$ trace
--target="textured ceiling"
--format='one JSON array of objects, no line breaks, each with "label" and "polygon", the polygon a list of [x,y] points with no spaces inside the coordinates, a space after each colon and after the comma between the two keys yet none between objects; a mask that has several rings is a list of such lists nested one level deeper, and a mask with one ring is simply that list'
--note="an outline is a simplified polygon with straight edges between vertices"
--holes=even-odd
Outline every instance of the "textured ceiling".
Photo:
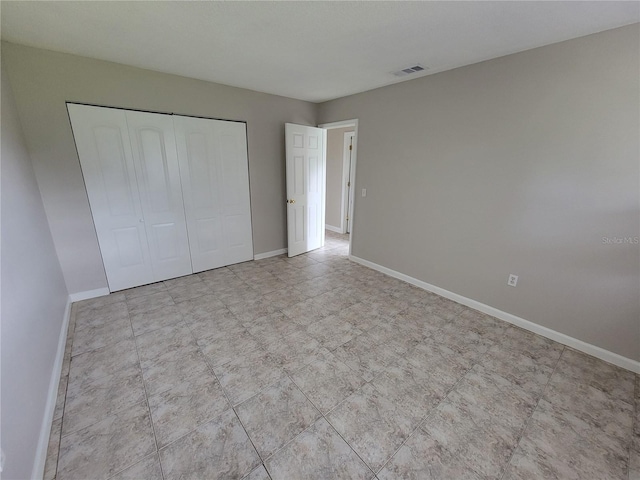
[{"label": "textured ceiling", "polygon": [[332,99],[415,78],[421,74],[398,78],[389,73],[419,63],[430,68],[424,74],[430,74],[496,57],[605,30],[640,21],[640,2],[403,2],[321,2],[105,1],[1,1],[1,27],[3,40],[251,89],[316,102]]}]

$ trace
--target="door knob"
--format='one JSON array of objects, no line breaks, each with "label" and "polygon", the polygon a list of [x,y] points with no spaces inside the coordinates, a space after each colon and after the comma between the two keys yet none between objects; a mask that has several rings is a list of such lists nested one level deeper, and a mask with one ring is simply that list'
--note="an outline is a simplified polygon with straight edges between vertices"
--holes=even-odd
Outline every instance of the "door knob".
[{"label": "door knob", "polygon": [[290,199],[289,201],[288,199],[288,203],[293,204],[295,203],[295,200],[294,199]]}]

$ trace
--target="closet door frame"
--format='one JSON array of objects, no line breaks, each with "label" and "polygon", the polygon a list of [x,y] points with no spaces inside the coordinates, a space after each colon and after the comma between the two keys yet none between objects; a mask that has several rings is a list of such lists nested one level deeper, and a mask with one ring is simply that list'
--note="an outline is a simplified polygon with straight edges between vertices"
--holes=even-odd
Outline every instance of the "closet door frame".
[{"label": "closet door frame", "polygon": [[[132,274],[128,271],[124,276],[114,275],[113,268],[107,265],[114,255],[111,248],[101,238],[105,233],[103,228],[99,229],[94,212],[94,202],[91,198],[94,192],[90,193],[94,188],[89,187],[84,173],[85,169],[81,161],[81,167],[98,239],[100,249],[109,289],[112,292],[156,282],[162,280],[153,273],[152,262],[148,247],[149,243],[146,222],[143,212],[141,194],[138,184],[136,163],[134,157],[130,131],[126,129],[129,137],[122,140],[127,158],[127,171],[130,176],[132,172],[135,190],[136,217],[135,228],[143,241],[147,244],[147,249],[143,251],[143,268],[138,267],[143,273]],[[67,101],[66,103],[70,117],[70,122],[73,126],[70,113],[73,106],[98,108],[119,111],[126,117],[126,112],[136,112],[171,116],[170,118],[181,117],[243,124],[244,128],[244,149],[245,147],[248,196],[248,214],[251,245],[251,255],[242,254],[241,259],[234,259],[219,266],[229,265],[244,261],[253,260],[253,230],[249,168],[247,121],[225,119],[176,113],[136,109],[93,104],[81,102]],[[192,272],[195,273],[217,267],[203,268],[199,266],[194,268],[192,264]],[[186,205],[183,205],[185,219],[188,218]],[[173,141],[177,141],[177,133],[174,129],[175,136]],[[134,222],[130,222],[132,229]],[[176,154],[178,148],[176,143]],[[90,179],[89,184],[93,183]],[[187,227],[187,236],[189,231]]]}]

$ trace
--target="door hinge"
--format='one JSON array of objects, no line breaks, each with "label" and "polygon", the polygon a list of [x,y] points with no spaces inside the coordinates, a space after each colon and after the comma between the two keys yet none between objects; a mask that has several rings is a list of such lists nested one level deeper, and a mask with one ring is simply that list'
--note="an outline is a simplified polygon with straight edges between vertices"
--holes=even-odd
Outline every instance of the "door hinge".
[{"label": "door hinge", "polygon": [[352,145],[350,145],[349,148],[350,152],[352,149]]},{"label": "door hinge", "polygon": [[348,181],[347,186],[350,187],[350,181]]},{"label": "door hinge", "polygon": [[347,222],[349,219],[348,215],[346,218]]}]

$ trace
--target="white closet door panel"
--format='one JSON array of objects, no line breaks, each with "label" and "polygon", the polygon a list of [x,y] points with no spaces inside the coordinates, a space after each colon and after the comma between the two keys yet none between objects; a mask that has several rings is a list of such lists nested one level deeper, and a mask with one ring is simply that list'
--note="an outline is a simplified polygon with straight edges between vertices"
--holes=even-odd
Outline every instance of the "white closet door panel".
[{"label": "white closet door panel", "polygon": [[241,123],[177,116],[173,116],[182,182],[193,269],[197,272],[253,259],[253,253],[246,134],[245,124]]},{"label": "white closet door panel", "polygon": [[127,111],[126,114],[144,219],[155,281],[178,277],[192,273],[192,269],[185,218],[180,175],[177,158],[175,138],[171,116],[167,115],[141,112]]},{"label": "white closet door panel", "polygon": [[99,244],[110,290],[114,291],[153,282],[154,278],[148,250],[147,241],[132,154],[130,145],[125,112],[120,110],[73,104],[68,104],[68,108]]}]

